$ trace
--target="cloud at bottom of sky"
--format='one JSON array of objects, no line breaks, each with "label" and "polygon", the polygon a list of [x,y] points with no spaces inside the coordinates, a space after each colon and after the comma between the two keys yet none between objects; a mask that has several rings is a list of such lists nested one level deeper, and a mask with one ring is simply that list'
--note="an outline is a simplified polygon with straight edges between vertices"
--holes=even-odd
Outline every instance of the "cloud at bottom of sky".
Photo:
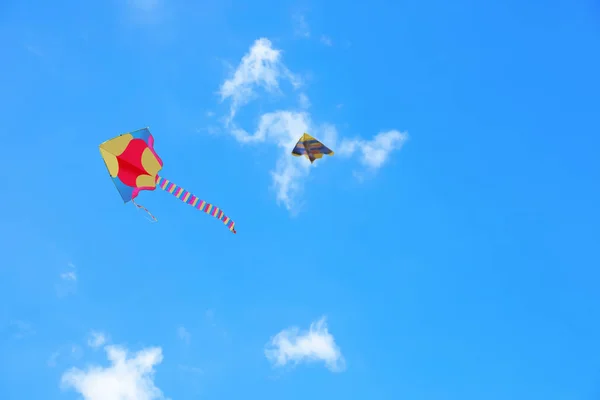
[{"label": "cloud at bottom of sky", "polygon": [[312,323],[307,331],[301,331],[296,327],[286,328],[273,337],[265,347],[265,355],[270,362],[276,367],[282,367],[288,364],[298,364],[304,362],[315,362],[319,361],[324,362],[327,368],[333,372],[340,372],[345,369],[346,363],[339,347],[335,342],[333,335],[329,333],[325,316],[320,319]]},{"label": "cloud at bottom of sky", "polygon": [[318,167],[325,159],[313,164],[303,157],[295,158],[290,153],[295,144],[303,133],[309,133],[321,141],[338,155],[344,157],[359,155],[359,162],[373,174],[387,162],[392,152],[400,149],[408,138],[408,134],[394,129],[381,132],[370,140],[360,138],[344,139],[338,144],[338,132],[334,124],[328,123],[314,123],[308,110],[311,101],[304,91],[298,94],[299,107],[266,112],[259,116],[257,129],[251,133],[239,126],[235,119],[238,112],[242,107],[257,97],[257,90],[262,89],[267,93],[282,93],[283,82],[287,81],[295,91],[303,87],[303,80],[285,65],[282,59],[282,51],[273,47],[271,41],[265,38],[260,38],[254,42],[229,79],[225,79],[219,90],[221,101],[230,100],[229,113],[224,118],[224,128],[241,144],[269,143],[279,148],[279,155],[275,167],[271,172],[273,186],[275,190],[277,202],[284,205],[290,212],[297,212],[299,203],[298,199],[302,192],[304,179],[310,172],[311,168]]},{"label": "cloud at bottom of sky", "polygon": [[154,347],[146,348],[130,356],[127,348],[111,345],[104,347],[111,365],[107,367],[91,366],[84,370],[73,368],[62,374],[61,385],[63,389],[72,389],[79,393],[84,400],[167,400],[160,389],[154,383],[155,366],[161,363],[163,359],[161,347]]}]

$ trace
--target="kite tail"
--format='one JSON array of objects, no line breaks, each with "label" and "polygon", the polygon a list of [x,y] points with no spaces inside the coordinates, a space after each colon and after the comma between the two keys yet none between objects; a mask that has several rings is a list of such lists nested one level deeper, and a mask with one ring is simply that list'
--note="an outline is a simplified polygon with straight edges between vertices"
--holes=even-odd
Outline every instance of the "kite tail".
[{"label": "kite tail", "polygon": [[138,204],[132,199],[132,203],[139,209],[143,210],[148,214],[152,221],[153,222],[157,222],[157,218],[147,209],[143,206]]},{"label": "kite tail", "polygon": [[179,199],[188,204],[222,221],[231,232],[235,234],[237,233],[235,229],[235,222],[225,215],[224,212],[217,207],[200,199],[186,190],[176,185],[168,180],[157,175],[156,178],[156,185],[161,189],[172,194]]}]

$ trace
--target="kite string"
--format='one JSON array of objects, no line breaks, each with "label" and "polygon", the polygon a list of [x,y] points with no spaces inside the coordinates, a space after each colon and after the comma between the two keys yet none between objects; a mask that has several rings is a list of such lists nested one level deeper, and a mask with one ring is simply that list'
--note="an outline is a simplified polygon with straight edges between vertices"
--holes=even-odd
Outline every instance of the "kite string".
[{"label": "kite string", "polygon": [[135,200],[132,199],[132,203],[139,209],[143,210],[149,215],[151,219],[150,221],[153,222],[157,222],[157,218],[146,208],[143,206],[136,203]]}]

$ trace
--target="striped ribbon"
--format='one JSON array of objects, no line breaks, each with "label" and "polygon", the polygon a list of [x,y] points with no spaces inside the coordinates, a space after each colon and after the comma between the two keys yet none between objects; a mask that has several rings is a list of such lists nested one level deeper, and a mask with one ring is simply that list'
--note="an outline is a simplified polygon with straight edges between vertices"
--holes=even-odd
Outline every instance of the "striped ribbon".
[{"label": "striped ribbon", "polygon": [[236,234],[235,226],[235,222],[225,215],[224,212],[217,207],[200,199],[186,190],[176,185],[168,180],[157,175],[156,178],[156,185],[163,190],[172,194],[179,199],[188,204],[222,221],[232,233]]}]

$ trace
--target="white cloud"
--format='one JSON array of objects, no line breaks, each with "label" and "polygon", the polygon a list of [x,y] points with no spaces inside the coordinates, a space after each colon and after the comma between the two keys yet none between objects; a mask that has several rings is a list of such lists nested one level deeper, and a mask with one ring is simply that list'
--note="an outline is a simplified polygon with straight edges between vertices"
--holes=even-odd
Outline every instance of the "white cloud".
[{"label": "white cloud", "polygon": [[177,330],[178,337],[187,344],[189,344],[191,340],[191,336],[190,332],[185,328],[186,327],[180,326]]},{"label": "white cloud", "polygon": [[88,346],[95,348],[102,346],[107,342],[107,339],[105,334],[101,332],[92,331],[89,337],[87,342]]},{"label": "white cloud", "polygon": [[111,365],[107,367],[97,366],[91,366],[84,370],[73,368],[67,371],[62,375],[61,384],[64,389],[72,389],[76,391],[86,400],[166,400],[161,390],[154,383],[155,366],[161,363],[163,359],[162,350],[159,346],[144,349],[136,353],[130,358],[127,349],[119,346],[106,346],[105,349]]},{"label": "white cloud", "polygon": [[275,168],[271,173],[276,194],[277,201],[284,204],[287,209],[291,211],[297,207],[296,197],[302,192],[302,178],[307,176],[312,165],[304,158],[294,157],[289,154],[303,132],[310,132],[313,136],[318,138],[329,146],[335,146],[337,132],[332,125],[317,125],[313,124],[308,113],[293,111],[276,111],[261,115],[257,129],[252,135],[240,128],[233,129],[232,133],[238,141],[243,143],[258,142],[271,142],[280,148],[280,155]]},{"label": "white cloud", "polygon": [[60,275],[61,279],[69,281],[75,281],[77,280],[77,276],[75,272],[69,271],[71,272],[61,273]]},{"label": "white cloud", "polygon": [[336,344],[334,338],[328,331],[325,316],[311,324],[308,331],[300,332],[298,328],[294,327],[283,330],[273,337],[267,345],[265,349],[265,354],[267,358],[274,366],[281,367],[289,363],[297,364],[303,362],[309,362],[320,361],[324,362],[328,369],[334,372],[339,372],[345,370],[345,361],[338,346]]},{"label": "white cloud", "polygon": [[302,14],[294,14],[292,18],[293,18],[294,33],[295,36],[306,38],[310,37],[310,30],[307,22],[306,21],[305,16]]},{"label": "white cloud", "polygon": [[77,280],[77,275],[75,271],[76,267],[72,262],[67,262],[67,267],[73,271],[68,271],[60,274],[60,278],[63,280],[68,281],[73,281],[73,282]]},{"label": "white cloud", "polygon": [[299,78],[290,72],[281,61],[281,51],[273,48],[271,43],[267,38],[262,38],[255,41],[248,54],[243,57],[232,77],[224,82],[221,86],[219,92],[222,101],[231,98],[230,114],[227,122],[230,122],[234,117],[238,109],[246,104],[255,96],[254,89],[258,86],[271,93],[279,91],[279,81],[282,79],[288,79],[296,88],[301,84]]},{"label": "white cloud", "polygon": [[67,265],[68,270],[65,272],[59,274],[60,280],[55,286],[56,292],[59,297],[66,296],[70,294],[75,293],[77,286],[77,282],[78,276],[76,270],[76,266],[72,262],[68,262]]},{"label": "white cloud", "polygon": [[359,139],[343,140],[339,148],[339,155],[351,156],[356,152],[361,153],[360,162],[367,167],[373,169],[379,169],[388,160],[390,153],[394,150],[400,149],[408,138],[407,132],[400,132],[396,130],[389,130],[391,131],[382,132],[378,134],[370,141]]},{"label": "white cloud", "polygon": [[333,44],[332,39],[328,36],[326,35],[322,35],[320,38],[321,43],[322,43],[327,46],[332,46]]},{"label": "white cloud", "polygon": [[300,93],[299,98],[299,102],[300,106],[302,109],[306,109],[310,108],[311,104],[309,99],[307,95],[303,93]]},{"label": "white cloud", "polygon": [[[272,44],[266,37],[255,41],[230,77],[221,86],[219,92],[222,101],[231,99],[229,116],[225,118],[225,129],[239,142],[244,144],[259,143],[269,143],[279,148],[279,156],[271,173],[273,185],[278,203],[284,205],[291,213],[297,213],[300,203],[298,198],[302,192],[304,179],[312,169],[327,161],[323,159],[312,165],[303,157],[294,157],[290,154],[295,144],[304,132],[309,133],[337,153],[337,131],[334,125],[326,123],[314,123],[307,110],[311,105],[308,97],[304,92],[298,95],[299,108],[283,109],[267,112],[259,116],[257,129],[252,134],[240,127],[234,119],[238,110],[256,97],[256,88],[263,88],[269,94],[282,94],[280,82],[289,81],[295,89],[300,87],[300,79],[284,64],[280,50],[273,48]],[[381,133],[369,141],[360,138],[342,141],[341,155],[350,156],[358,152],[361,156],[359,161],[373,171],[382,166],[389,157],[390,152],[400,148],[407,134],[394,131]]]}]

